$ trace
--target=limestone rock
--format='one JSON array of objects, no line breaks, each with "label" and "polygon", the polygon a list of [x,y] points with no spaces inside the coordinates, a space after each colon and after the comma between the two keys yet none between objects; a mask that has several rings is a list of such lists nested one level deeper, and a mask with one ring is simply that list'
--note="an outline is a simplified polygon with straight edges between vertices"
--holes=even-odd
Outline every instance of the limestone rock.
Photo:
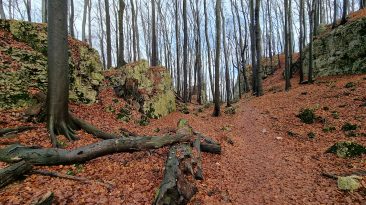
[{"label": "limestone rock", "polygon": [[[314,77],[337,75],[366,73],[366,17],[352,22],[348,22],[332,30],[324,28],[322,29],[320,34],[314,38],[313,51],[313,55],[314,63],[313,67],[314,71]],[[308,49],[305,49],[306,53],[304,63],[305,68],[308,68]],[[304,69],[306,76],[308,69]]]},{"label": "limestone rock", "polygon": [[140,105],[140,111],[148,117],[151,118],[159,118],[167,115],[176,110],[175,95],[171,77],[165,68],[161,67],[149,67],[148,62],[146,61],[138,61],[124,66],[121,68],[113,69],[105,72],[105,76],[110,82],[111,86],[113,86],[115,91],[118,96],[133,104],[133,102],[138,102]]},{"label": "limestone rock", "polygon": [[362,179],[362,177],[356,176],[347,176],[345,177],[338,177],[337,183],[340,190],[353,192],[354,191],[362,187],[361,183],[358,181]]},{"label": "limestone rock", "polygon": [[[46,93],[47,89],[47,28],[46,24],[41,24],[10,20],[0,20],[0,109],[18,108],[28,106],[34,104],[34,100],[32,100],[30,95],[29,90],[38,90]],[[86,44],[69,37],[69,50],[70,56],[69,60],[70,76],[70,99],[76,102],[91,103],[96,101],[97,92],[104,78],[102,74],[102,65],[97,51],[91,48]]]}]

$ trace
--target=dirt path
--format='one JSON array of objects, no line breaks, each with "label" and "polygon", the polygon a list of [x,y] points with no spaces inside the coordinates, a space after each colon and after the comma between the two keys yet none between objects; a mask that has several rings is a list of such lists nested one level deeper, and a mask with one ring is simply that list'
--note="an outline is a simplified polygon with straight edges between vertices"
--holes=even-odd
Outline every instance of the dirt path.
[{"label": "dirt path", "polygon": [[[315,164],[311,162],[310,156],[297,156],[295,149],[287,145],[285,140],[277,137],[284,137],[277,134],[270,128],[268,118],[258,110],[246,104],[241,104],[239,110],[232,120],[232,140],[235,142],[233,146],[229,145],[225,147],[223,154],[219,163],[224,175],[215,179],[216,183],[225,183],[228,196],[221,193],[222,200],[219,204],[224,202],[235,204],[306,204],[317,203],[327,200],[324,195],[319,195],[316,191],[314,185],[318,175]],[[216,203],[212,201],[204,204]]]}]

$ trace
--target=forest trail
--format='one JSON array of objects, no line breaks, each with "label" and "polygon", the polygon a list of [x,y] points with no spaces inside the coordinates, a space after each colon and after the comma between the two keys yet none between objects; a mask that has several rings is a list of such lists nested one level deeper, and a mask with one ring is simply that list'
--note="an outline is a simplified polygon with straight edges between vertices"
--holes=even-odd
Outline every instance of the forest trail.
[{"label": "forest trail", "polygon": [[[316,165],[310,163],[306,158],[298,159],[293,158],[295,150],[285,144],[281,137],[279,136],[268,126],[269,122],[259,110],[249,105],[241,103],[236,115],[232,120],[232,124],[233,128],[232,132],[234,145],[225,148],[223,152],[220,163],[224,173],[224,179],[216,177],[217,183],[225,182],[227,192],[229,197],[225,199],[225,193],[222,197],[225,202],[235,204],[292,204],[299,203],[303,199],[314,194],[314,184],[313,171]],[[302,170],[305,166],[307,170]]]}]

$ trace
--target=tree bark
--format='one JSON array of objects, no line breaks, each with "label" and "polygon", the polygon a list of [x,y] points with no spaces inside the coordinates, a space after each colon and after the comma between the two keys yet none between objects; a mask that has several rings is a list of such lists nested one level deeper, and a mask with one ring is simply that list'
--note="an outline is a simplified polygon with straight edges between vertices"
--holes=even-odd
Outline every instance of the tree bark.
[{"label": "tree bark", "polygon": [[155,205],[163,205],[167,204],[178,205],[183,205],[188,204],[192,197],[196,194],[198,190],[194,183],[190,181],[186,175],[191,174],[192,170],[192,156],[189,145],[182,144],[184,145],[173,146],[170,150],[166,162],[163,180],[156,195],[156,197],[153,203]]},{"label": "tree bark", "polygon": [[3,0],[0,0],[0,18],[2,19],[6,19],[6,18],[3,5]]},{"label": "tree bark", "polygon": [[345,24],[347,21],[348,8],[349,0],[343,0],[343,10],[341,24]]},{"label": "tree bark", "polygon": [[334,0],[334,6],[333,4],[334,9],[333,18],[333,23],[332,27],[335,28],[337,25],[337,10],[338,12],[337,6],[337,2],[338,1]]},{"label": "tree bark", "polygon": [[210,41],[208,33],[208,21],[207,4],[207,0],[204,0],[204,7],[205,25],[205,36],[207,47],[207,53],[208,69],[210,84],[211,89],[212,93],[212,97],[213,96],[215,95],[214,91],[214,87],[212,71],[211,68],[212,70],[211,52],[211,48]]},{"label": "tree bark", "polygon": [[255,25],[256,45],[256,54],[257,64],[256,62],[257,70],[256,68],[257,73],[256,77],[257,87],[257,91],[256,95],[258,96],[262,96],[263,94],[262,80],[263,76],[263,72],[261,64],[262,47],[261,43],[261,35],[260,16],[260,0],[256,0],[255,11]]},{"label": "tree bark", "polygon": [[[47,23],[47,18],[48,14],[47,10],[48,0],[42,0],[42,23]],[[1,1],[3,0],[0,0]]]},{"label": "tree bark", "polygon": [[28,172],[32,169],[32,166],[24,161],[20,161],[7,167],[3,169],[0,169],[0,188],[2,188],[16,180],[17,180],[22,176]]},{"label": "tree bark", "polygon": [[220,80],[220,68],[221,48],[221,0],[216,0],[216,10],[215,8],[216,16],[216,46],[215,65],[215,83],[214,108],[213,116],[218,117],[220,114],[220,84],[219,86]]},{"label": "tree bark", "polygon": [[188,85],[188,37],[189,39],[188,32],[188,28],[187,9],[187,0],[183,0],[183,31],[184,35],[183,50],[183,91],[183,97],[184,103],[187,103],[188,101],[188,87],[190,84]]},{"label": "tree bark", "polygon": [[85,42],[87,41],[86,36],[86,27],[87,15],[89,0],[84,0],[84,8],[83,12],[82,27],[82,41],[86,41]]},{"label": "tree bark", "polygon": [[226,97],[227,107],[230,107],[231,105],[231,101],[230,103],[231,97],[230,82],[229,65],[228,60],[229,62],[228,55],[228,51],[226,39],[226,31],[225,24],[226,26],[225,17],[222,10],[221,11],[222,23],[223,39],[224,61],[225,59],[225,79]]},{"label": "tree bark", "polygon": [[75,37],[74,26],[74,0],[70,0],[70,9],[69,24],[69,32],[72,37]]},{"label": "tree bark", "polygon": [[111,42],[111,27],[110,14],[109,9],[110,5],[109,4],[109,0],[105,0],[105,4],[106,20],[106,35],[107,51],[107,60],[106,69],[107,69],[111,68],[112,64],[112,56],[111,51],[112,53]]},{"label": "tree bark", "polygon": [[152,25],[151,23],[152,31],[152,41],[151,50],[152,48],[151,57],[151,66],[157,66],[159,62],[158,48],[157,32],[156,25],[156,15],[155,0],[151,0],[152,17]]},{"label": "tree bark", "polygon": [[119,54],[117,62],[117,67],[121,67],[125,65],[126,63],[124,59],[124,26],[123,19],[125,7],[125,3],[124,0],[119,0],[119,10],[118,15],[119,27],[118,25],[119,31],[119,45],[118,50],[119,48],[118,54]]},{"label": "tree bark", "polygon": [[59,134],[65,135],[70,140],[75,140],[76,138],[72,129],[72,124],[69,118],[68,110],[69,88],[69,80],[68,76],[69,72],[68,59],[67,23],[67,1],[48,1],[48,6],[49,14],[48,18],[49,22],[48,27],[48,82],[47,105],[47,126],[53,146],[57,146],[57,142],[56,135]]},{"label": "tree bark", "polygon": [[27,147],[20,145],[12,145],[0,150],[0,161],[11,163],[18,162],[22,160],[34,165],[60,165],[82,163],[103,156],[116,153],[127,152],[134,152],[160,148],[169,145],[177,143],[190,141],[192,137],[188,135],[179,134],[175,135],[168,135],[161,137],[127,137],[116,139],[105,140],[92,144],[72,150],[68,150],[55,148],[41,148]]}]

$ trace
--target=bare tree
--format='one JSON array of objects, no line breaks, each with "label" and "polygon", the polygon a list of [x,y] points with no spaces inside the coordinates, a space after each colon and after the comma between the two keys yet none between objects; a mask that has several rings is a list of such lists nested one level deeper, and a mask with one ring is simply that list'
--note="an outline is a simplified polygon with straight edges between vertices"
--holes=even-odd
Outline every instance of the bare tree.
[{"label": "bare tree", "polygon": [[112,58],[111,37],[111,23],[110,19],[109,4],[109,0],[105,0],[105,5],[106,23],[106,36],[107,52],[106,50],[107,58],[107,62],[106,67],[107,69],[111,68],[112,64]]},{"label": "bare tree", "polygon": [[117,67],[120,67],[126,64],[125,60],[124,59],[124,28],[123,19],[125,7],[125,3],[124,0],[119,0],[119,8],[118,15],[119,27],[118,25],[119,31],[119,38],[118,54]]},{"label": "bare tree", "polygon": [[176,0],[175,3],[175,34],[176,40],[175,38],[176,46],[176,69],[177,77],[176,75],[177,85],[177,92],[178,96],[181,96],[181,83],[180,78],[181,80],[180,73],[180,39],[179,22],[179,18],[180,14],[179,5],[180,0]]},{"label": "bare tree", "polygon": [[70,4],[69,11],[70,14],[69,19],[69,34],[73,37],[75,37],[74,26],[74,1],[72,0],[70,0]]},{"label": "bare tree", "polygon": [[26,7],[27,18],[30,23],[32,21],[31,10],[32,7],[31,0],[23,0],[24,2],[25,7]]},{"label": "bare tree", "polygon": [[89,4],[89,0],[84,0],[84,8],[83,12],[82,27],[82,41],[86,41],[85,42],[87,41],[86,36],[86,27],[87,15]]},{"label": "bare tree", "polygon": [[342,17],[341,24],[345,24],[347,21],[348,8],[349,0],[343,0],[343,8]]},{"label": "bare tree", "polygon": [[216,15],[216,46],[215,65],[215,86],[214,105],[215,103],[214,109],[213,116],[218,117],[220,114],[220,84],[219,86],[220,80],[220,61],[221,55],[220,57],[221,47],[221,0],[216,0],[216,7],[215,11]]},{"label": "bare tree", "polygon": [[0,1],[0,18],[2,19],[6,19],[3,5],[3,1],[1,0]]},{"label": "bare tree", "polygon": [[211,48],[210,41],[208,33],[208,28],[209,24],[208,23],[208,14],[207,9],[208,11],[207,4],[207,0],[204,0],[204,7],[205,25],[205,36],[207,47],[207,54],[208,68],[211,91],[212,91],[212,96],[214,96],[214,88],[212,72],[211,52]]},{"label": "bare tree", "polygon": [[152,14],[151,19],[152,17],[152,25],[151,23],[152,29],[152,39],[151,44],[152,42],[151,49],[152,49],[151,54],[151,66],[157,66],[159,62],[158,48],[157,32],[156,25],[156,11],[155,0],[151,0],[151,4]]},{"label": "bare tree", "polygon": [[231,101],[230,103],[231,97],[230,82],[229,65],[228,60],[229,62],[228,55],[228,51],[226,39],[226,30],[225,26],[226,24],[224,15],[222,9],[221,10],[222,26],[223,40],[224,62],[225,60],[225,79],[226,97],[227,107],[230,107],[231,105]]},{"label": "bare tree", "polygon": [[256,73],[257,71],[256,77],[257,87],[257,91],[256,95],[258,96],[262,96],[263,95],[263,91],[262,82],[263,74],[261,66],[262,44],[261,46],[261,35],[260,16],[260,0],[256,0],[255,11],[255,24],[256,50],[256,57],[257,61],[256,66]]},{"label": "bare tree", "polygon": [[184,75],[183,84],[183,100],[185,103],[188,102],[188,84],[187,80],[188,76],[188,37],[189,39],[188,32],[188,28],[187,9],[187,0],[183,0],[183,30],[184,34],[183,51],[183,71]]},{"label": "bare tree", "polygon": [[[47,23],[47,15],[48,17],[47,10],[48,0],[42,0],[42,21],[43,23]],[[3,0],[0,0],[1,1]]]}]

